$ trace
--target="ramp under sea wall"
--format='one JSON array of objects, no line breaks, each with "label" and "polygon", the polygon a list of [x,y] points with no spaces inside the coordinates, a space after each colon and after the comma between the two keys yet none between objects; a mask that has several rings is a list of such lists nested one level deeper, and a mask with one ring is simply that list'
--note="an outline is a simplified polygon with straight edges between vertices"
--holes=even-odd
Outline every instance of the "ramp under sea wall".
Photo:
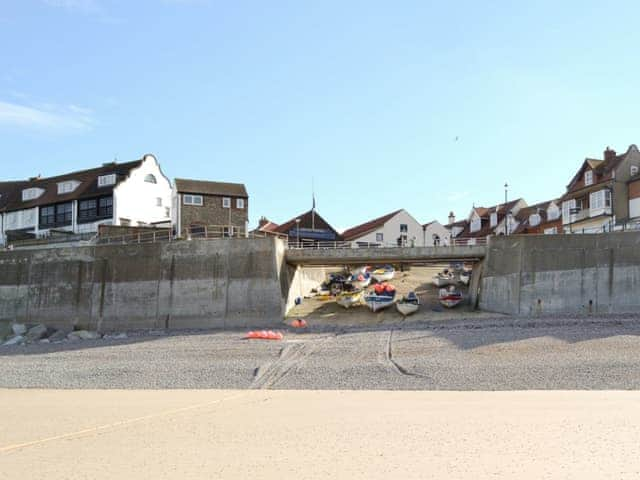
[{"label": "ramp under sea wall", "polygon": [[103,330],[146,328],[239,328],[251,326],[276,326],[282,321],[289,294],[290,274],[284,260],[284,244],[279,239],[225,239],[132,245],[83,247],[9,251],[0,253],[0,319],[24,322],[41,322],[60,328],[76,327]]},{"label": "ramp under sea wall", "polygon": [[479,307],[484,310],[517,315],[612,313],[640,312],[640,232],[620,232],[618,233],[575,235],[529,235],[492,237],[489,242],[488,251],[483,263],[483,271],[480,286]]}]

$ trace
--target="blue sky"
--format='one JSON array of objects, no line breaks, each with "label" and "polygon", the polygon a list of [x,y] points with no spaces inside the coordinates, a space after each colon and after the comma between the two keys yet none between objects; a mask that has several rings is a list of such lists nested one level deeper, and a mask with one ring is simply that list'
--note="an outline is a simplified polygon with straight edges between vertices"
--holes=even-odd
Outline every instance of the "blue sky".
[{"label": "blue sky", "polygon": [[262,214],[279,223],[309,208],[314,178],[318,211],[337,228],[345,228],[401,207],[423,222],[436,218],[444,222],[450,209],[465,217],[473,204],[489,206],[502,201],[504,181],[511,185],[509,194],[533,203],[559,196],[585,156],[600,158],[607,144],[619,151],[640,140],[637,118],[640,93],[640,70],[638,59],[640,5],[636,2],[526,2],[331,1],[315,2],[172,0],[119,1],[97,0],[2,0],[0,7],[0,154],[3,179],[25,178],[39,173],[48,176],[117,159],[124,162],[154,152],[167,176],[245,182],[250,193],[252,225]]}]

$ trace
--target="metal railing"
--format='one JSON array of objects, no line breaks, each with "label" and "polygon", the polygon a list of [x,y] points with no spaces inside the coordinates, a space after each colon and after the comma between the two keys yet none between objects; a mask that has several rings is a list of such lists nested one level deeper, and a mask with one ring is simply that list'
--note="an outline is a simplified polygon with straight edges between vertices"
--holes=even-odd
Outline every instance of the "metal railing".
[{"label": "metal railing", "polygon": [[[337,241],[297,241],[289,237],[288,249],[295,249],[319,250],[328,249],[351,249],[374,248],[401,248],[422,247],[422,245],[408,244],[386,243],[373,242],[369,243],[363,242]],[[427,245],[427,247],[440,248],[448,248],[452,246],[482,246],[486,245],[487,241],[486,237],[480,237],[478,238],[460,238],[454,239],[449,243],[444,243],[437,245]]]}]

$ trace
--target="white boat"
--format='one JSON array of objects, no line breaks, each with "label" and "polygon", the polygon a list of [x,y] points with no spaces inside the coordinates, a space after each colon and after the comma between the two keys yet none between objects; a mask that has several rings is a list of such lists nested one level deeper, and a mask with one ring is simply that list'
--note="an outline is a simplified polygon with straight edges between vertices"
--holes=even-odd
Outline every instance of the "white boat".
[{"label": "white boat", "polygon": [[363,293],[360,289],[360,291],[347,292],[343,292],[339,294],[336,298],[336,303],[345,308],[349,308],[361,304],[363,295]]},{"label": "white boat", "polygon": [[379,283],[390,280],[394,278],[395,272],[394,268],[390,266],[385,266],[384,268],[377,269],[372,272],[372,277]]},{"label": "white boat", "polygon": [[396,303],[396,307],[399,312],[404,316],[406,316],[416,312],[419,308],[420,304],[419,299],[414,292],[410,292],[407,297],[403,297],[400,301]]},{"label": "white boat", "polygon": [[370,273],[366,272],[362,273],[354,274],[347,280],[354,288],[359,289],[363,289],[367,287],[371,282],[372,277]]},{"label": "white boat", "polygon": [[437,287],[444,287],[450,285],[452,285],[456,283],[454,275],[449,272],[442,272],[433,276],[432,283]]},{"label": "white boat", "polygon": [[396,293],[394,292],[391,294],[371,294],[364,297],[364,300],[367,306],[374,312],[381,310],[390,306],[394,303]]},{"label": "white boat", "polygon": [[439,294],[439,300],[441,304],[447,308],[452,308],[458,305],[463,299],[462,295],[459,291],[454,288],[450,287],[449,289],[440,289]]}]

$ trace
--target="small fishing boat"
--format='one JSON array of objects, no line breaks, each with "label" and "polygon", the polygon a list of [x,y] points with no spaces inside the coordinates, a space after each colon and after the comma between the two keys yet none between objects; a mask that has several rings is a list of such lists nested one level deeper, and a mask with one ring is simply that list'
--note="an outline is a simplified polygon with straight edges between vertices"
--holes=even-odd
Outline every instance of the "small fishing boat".
[{"label": "small fishing boat", "polygon": [[467,285],[468,285],[470,280],[471,274],[471,272],[464,270],[459,273],[459,280],[462,284]]},{"label": "small fishing boat", "polygon": [[357,289],[361,289],[365,288],[370,284],[372,277],[369,272],[364,272],[366,273],[362,273],[354,274],[349,277],[348,281],[353,287]]},{"label": "small fishing boat", "polygon": [[418,296],[414,292],[410,292],[407,296],[402,298],[396,305],[397,310],[404,316],[406,316],[416,312],[419,309],[420,303]]},{"label": "small fishing boat", "polygon": [[394,267],[387,265],[381,268],[375,269],[372,273],[373,279],[380,283],[383,282],[388,281],[394,278],[395,272]]},{"label": "small fishing boat", "polygon": [[336,303],[345,308],[349,308],[361,304],[363,295],[363,290],[355,290],[350,292],[344,291],[336,296]]},{"label": "small fishing boat", "polygon": [[365,296],[364,300],[368,307],[374,312],[375,312],[388,307],[394,303],[396,295],[396,289],[391,285],[384,283],[375,285],[374,292]]},{"label": "small fishing boat", "polygon": [[434,285],[437,287],[446,287],[444,286],[452,285],[456,283],[455,277],[449,270],[445,269],[444,271],[434,275],[432,280]]},{"label": "small fishing boat", "polygon": [[371,267],[369,266],[362,266],[357,268],[351,271],[352,275],[356,276],[360,274],[363,274],[370,273],[371,269]]},{"label": "small fishing boat", "polygon": [[456,289],[453,285],[448,288],[444,288],[439,290],[439,300],[442,305],[447,308],[452,308],[458,305],[463,299],[462,293]]}]

